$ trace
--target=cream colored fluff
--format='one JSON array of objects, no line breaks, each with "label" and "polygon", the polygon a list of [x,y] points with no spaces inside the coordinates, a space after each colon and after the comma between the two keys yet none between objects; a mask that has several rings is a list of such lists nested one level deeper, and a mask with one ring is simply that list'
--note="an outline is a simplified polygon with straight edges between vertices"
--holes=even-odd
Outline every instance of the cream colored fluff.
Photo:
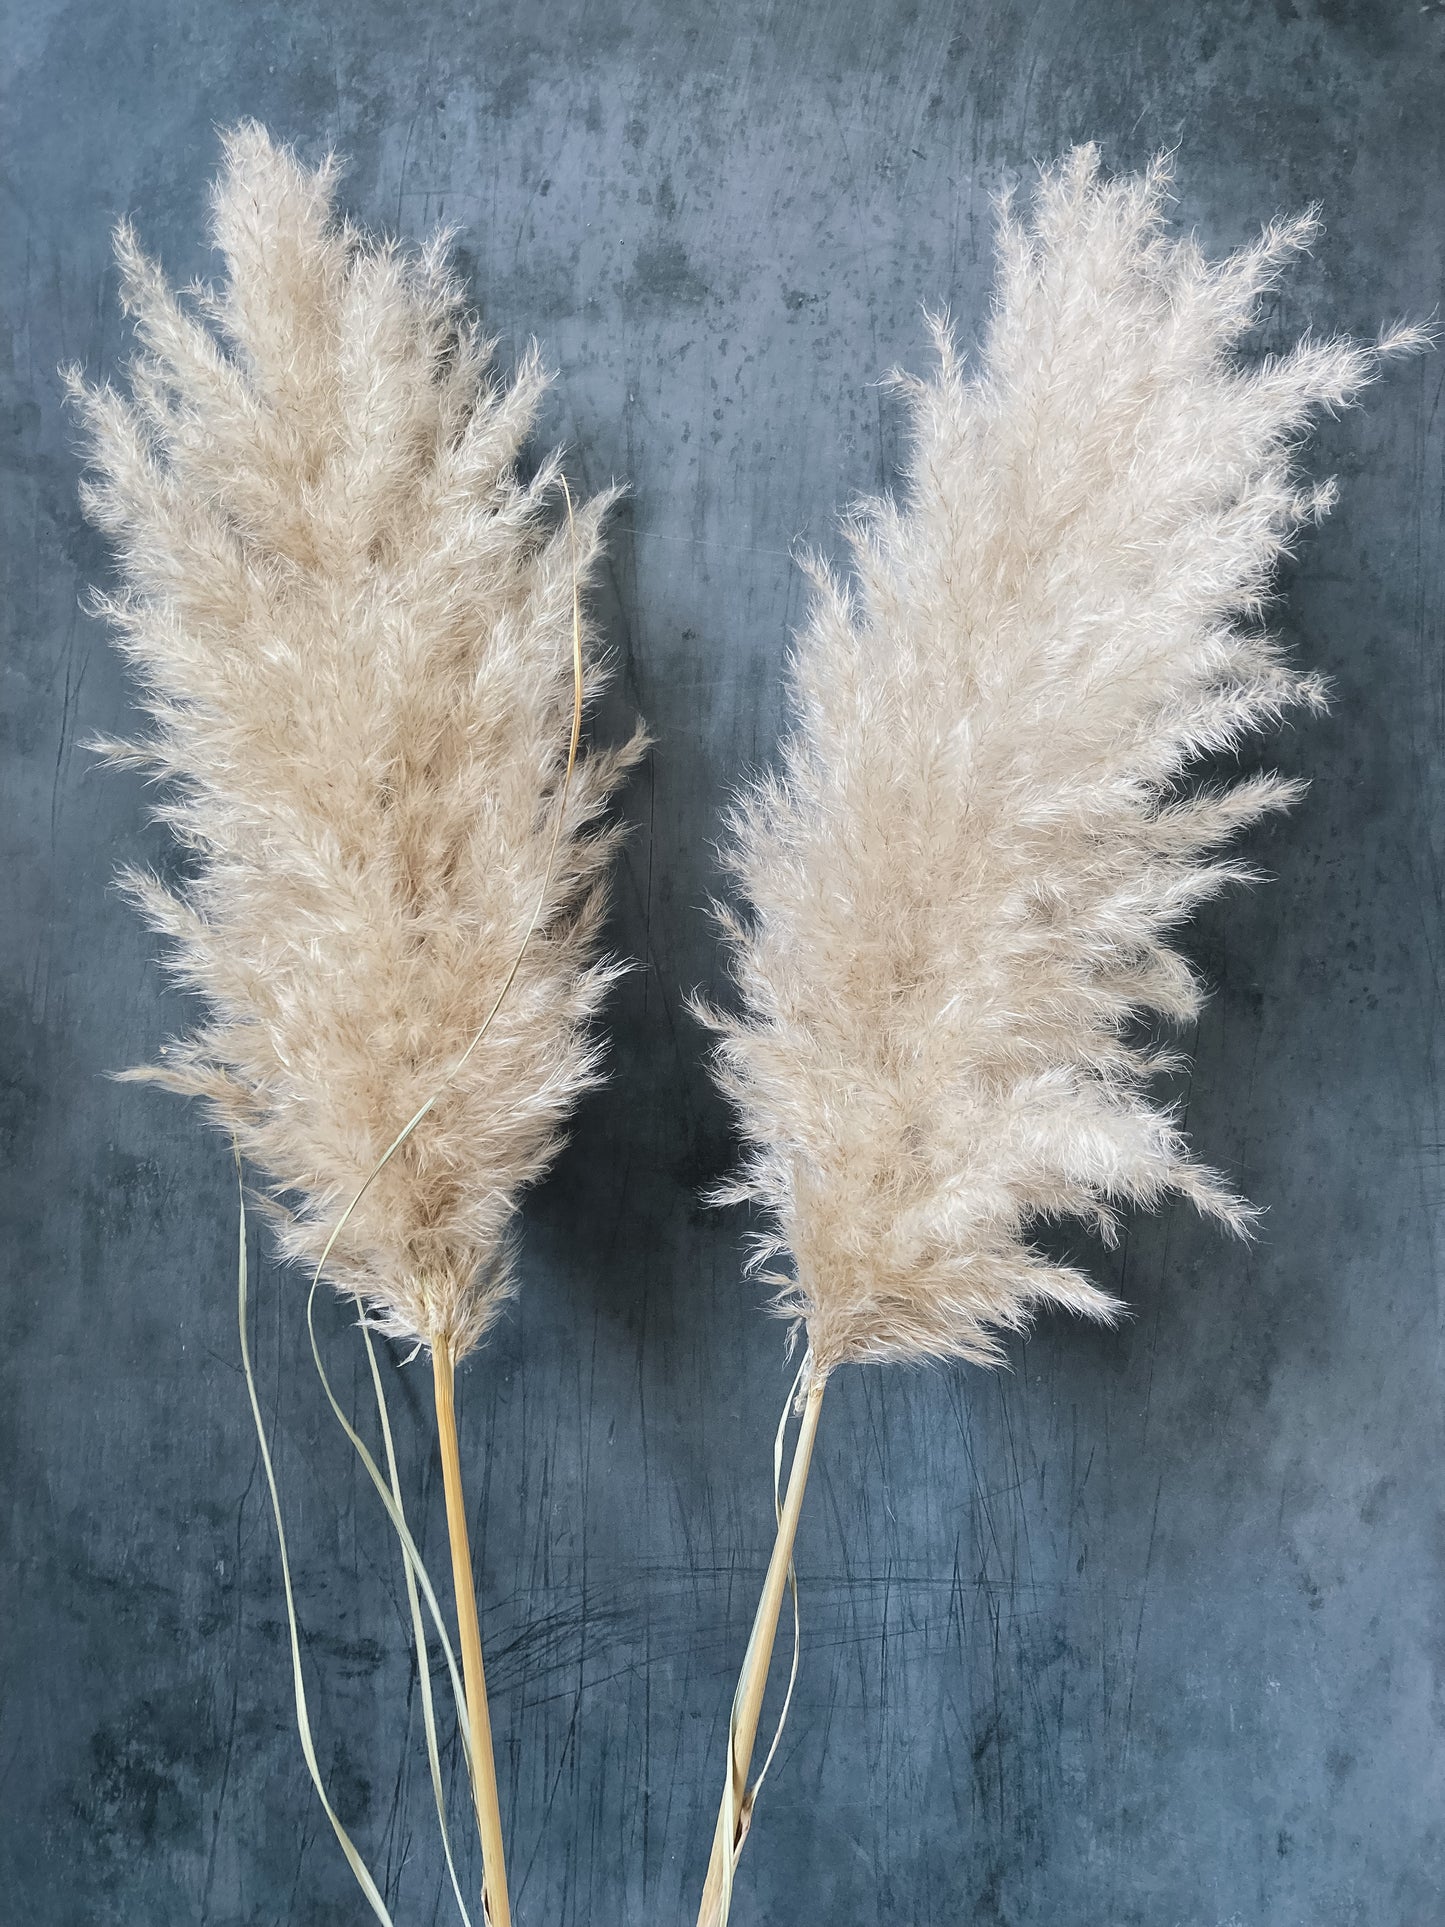
[{"label": "cream colored fluff", "polygon": [[[133,872],[127,887],[170,944],[177,976],[206,999],[209,1019],[140,1075],[205,1100],[213,1117],[272,1179],[284,1251],[308,1265],[405,1120],[444,1082],[493,1006],[540,901],[573,712],[573,546],[557,515],[557,458],[524,484],[514,469],[545,382],[534,351],[503,384],[436,241],[414,259],[333,216],[334,164],[311,173],[252,124],[229,135],[213,213],[226,283],[178,300],[123,226],[116,237],[125,299],[140,339],[126,397],[76,384],[95,468],[87,508],[118,548],[126,592],[99,600],[140,679],[151,738],[109,750],[164,779],[163,817],[192,861],[189,880],[175,888]],[[641,742],[579,760],[544,909],[491,1031],[354,1211],[327,1265],[334,1283],[365,1301],[386,1331],[464,1353],[479,1341],[507,1293],[510,1225],[520,1190],[544,1170],[577,1097],[597,1078],[593,1021],[615,967],[597,956],[606,869],[615,838],[598,817]],[[598,554],[605,497],[577,511],[575,556],[584,582]],[[603,674],[589,640],[585,688],[595,697]]]},{"label": "cream colored fluff", "polygon": [[1297,797],[1302,786],[1267,775],[1204,791],[1188,784],[1191,765],[1324,695],[1318,679],[1292,671],[1260,627],[1261,603],[1290,536],[1329,499],[1297,482],[1291,459],[1314,408],[1343,406],[1376,371],[1381,352],[1419,340],[1404,331],[1375,347],[1313,341],[1249,368],[1232,354],[1280,266],[1312,236],[1309,218],[1277,227],[1221,264],[1161,230],[1168,169],[1106,183],[1085,147],[1043,177],[1029,222],[1002,210],[996,307],[977,373],[969,379],[941,322],[936,375],[907,383],[914,438],[904,500],[865,503],[849,527],[855,586],[814,567],[812,607],[791,668],[796,723],[777,772],[748,790],[732,818],[728,855],[743,907],[725,915],[740,993],[740,1015],[705,1013],[720,1033],[718,1075],[740,1114],[749,1160],[727,1197],[755,1201],[775,1228],[762,1247],[783,1314],[804,1321],[817,1370],[858,1359],[950,1357],[997,1363],[998,1337],[1046,1302],[1108,1320],[1119,1307],[1077,1270],[1048,1261],[1029,1241],[1041,1221],[1079,1215],[1109,1235],[1120,1207],[1179,1195],[1238,1230],[1249,1210],[1189,1154],[1170,1114],[1149,1096],[1157,1060],[1134,1029],[1141,1014],[1187,1024],[1202,990],[1170,938],[1195,905],[1249,872],[1218,854],[1240,828]]}]

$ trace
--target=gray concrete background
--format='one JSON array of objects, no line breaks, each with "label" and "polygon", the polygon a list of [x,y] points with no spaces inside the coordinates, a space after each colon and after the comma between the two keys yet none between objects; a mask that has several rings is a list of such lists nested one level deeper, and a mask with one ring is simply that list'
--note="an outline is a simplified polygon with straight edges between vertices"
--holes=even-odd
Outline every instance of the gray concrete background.
[{"label": "gray concrete background", "polygon": [[[949,302],[968,334],[988,303],[991,194],[1079,137],[1122,166],[1177,144],[1182,218],[1222,250],[1273,213],[1320,199],[1329,233],[1277,298],[1267,338],[1430,315],[1440,303],[1445,7],[1395,0],[769,5],[164,4],[10,3],[5,31],[3,790],[3,1343],[0,1347],[0,1915],[35,1926],[360,1922],[365,1914],[307,1784],[293,1732],[276,1557],[236,1356],[233,1199],[225,1149],[175,1100],[106,1082],[180,1021],[147,938],[107,885],[118,860],[167,859],[138,783],[96,770],[79,742],[127,713],[121,670],[78,600],[109,564],[76,510],[77,461],[54,370],[66,358],[104,374],[124,351],[107,230],[127,210],[176,278],[201,271],[215,125],[250,112],[313,155],[333,141],[351,157],[346,207],[415,237],[445,219],[506,358],[535,330],[560,373],[545,424],[583,483],[631,482],[615,527],[605,614],[625,668],[610,724],[640,708],[659,744],[633,789],[615,942],[645,963],[613,1007],[614,1077],[527,1214],[522,1301],[460,1391],[518,1926],[691,1921],[720,1779],[724,1715],[768,1543],[770,1436],[787,1378],[780,1336],[738,1270],[746,1226],[698,1203],[733,1151],[681,993],[716,981],[709,843],[727,787],[775,743],[800,536],[836,553],[835,511],[895,473],[900,419],[878,376],[927,363],[920,304]],[[1253,842],[1278,883],[1209,913],[1191,943],[1219,990],[1199,1028],[1187,1120],[1200,1150],[1269,1210],[1261,1242],[1241,1250],[1178,1211],[1135,1224],[1117,1258],[1084,1252],[1136,1310],[1112,1335],[1048,1320],[1002,1375],[849,1371],[831,1394],[800,1544],[806,1641],[797,1704],[743,1868],[737,1923],[1430,1927],[1445,1915],[1438,990],[1442,833],[1440,355],[1413,363],[1316,439],[1314,465],[1342,476],[1342,505],[1288,572],[1281,624],[1339,689],[1334,714],[1286,735],[1279,760],[1318,779],[1305,806]],[[447,1920],[389,1536],[304,1365],[298,1281],[261,1268],[258,1355],[293,1535],[320,1747],[339,1802],[407,1924]],[[419,1366],[392,1370],[403,1448],[439,1569],[445,1545]],[[346,1394],[365,1407],[357,1342],[336,1312],[324,1340]]]}]

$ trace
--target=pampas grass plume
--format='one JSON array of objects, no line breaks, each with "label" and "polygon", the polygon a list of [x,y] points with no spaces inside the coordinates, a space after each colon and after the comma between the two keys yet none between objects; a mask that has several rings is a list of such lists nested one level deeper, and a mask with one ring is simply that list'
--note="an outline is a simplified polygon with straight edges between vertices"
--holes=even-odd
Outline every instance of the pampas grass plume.
[{"label": "pampas grass plume", "polygon": [[453,1367],[485,1337],[513,1282],[511,1231],[520,1193],[545,1170],[576,1101],[599,1074],[594,1020],[617,967],[598,953],[614,831],[603,812],[643,741],[571,759],[577,649],[590,703],[605,680],[596,644],[575,625],[610,496],[550,515],[563,480],[556,455],[525,482],[516,467],[546,383],[534,349],[507,383],[447,267],[445,236],[412,255],[335,217],[336,164],[311,171],[249,123],[229,134],[213,214],[225,281],[178,298],[123,224],[116,238],[124,301],[140,341],[126,395],[73,380],[94,467],[85,506],[117,547],[124,589],[98,600],[139,680],[149,736],[105,747],[164,786],[158,811],[187,858],[182,883],[131,870],[125,887],[169,943],[175,976],[205,1000],[207,1018],[139,1075],[204,1102],[211,1117],[265,1174],[284,1255],[324,1273],[385,1332],[432,1351],[490,1921],[504,1927],[509,1912],[452,1399]]},{"label": "pampas grass plume", "polygon": [[903,501],[867,501],[849,522],[853,585],[812,564],[813,603],[791,665],[795,722],[779,767],[738,801],[726,855],[744,907],[722,911],[741,996],[737,1014],[708,1013],[721,1038],[716,1063],[750,1149],[746,1170],[726,1195],[762,1207],[781,1313],[803,1324],[816,1371],[863,1359],[1000,1359],[998,1338],[1048,1303],[1107,1320],[1118,1308],[1088,1277],[1031,1247],[1032,1226],[1076,1216],[1111,1238],[1121,1209],[1179,1196],[1238,1232],[1251,1212],[1191,1154],[1149,1082],[1172,1059],[1140,1036],[1139,1017],[1186,1025],[1199,1011],[1202,986],[1174,942],[1191,909],[1254,871],[1222,852],[1239,830],[1299,797],[1304,785],[1269,774],[1191,790],[1190,767],[1326,696],[1320,677],[1293,669],[1258,623],[1276,566],[1297,531],[1333,498],[1296,477],[1292,456],[1314,410],[1343,408],[1413,332],[1371,346],[1313,340],[1246,368],[1231,354],[1283,264],[1312,238],[1311,217],[1280,224],[1222,264],[1162,230],[1169,169],[1106,182],[1089,147],[1042,176],[1030,222],[1002,208],[996,308],[976,375],[968,377],[945,321],[932,324],[940,365],[929,380],[899,379],[914,431]]},{"label": "pampas grass plume", "polygon": [[975,372],[966,371],[945,320],[935,320],[936,373],[903,380],[914,443],[901,499],[865,502],[848,522],[853,581],[811,564],[812,603],[791,664],[794,723],[779,762],[737,801],[724,851],[738,900],[721,911],[739,993],[733,1011],[700,1010],[717,1033],[716,1072],[740,1119],[747,1163],[724,1197],[756,1206],[764,1223],[760,1260],[782,1315],[806,1333],[804,1417],[781,1528],[733,1711],[729,1774],[700,1921],[724,1919],[750,1807],[745,1782],[822,1385],[846,1361],[944,1359],[999,1364],[1001,1339],[1050,1304],[1107,1322],[1119,1306],[1080,1270],[1039,1252],[1030,1235],[1043,1222],[1078,1217],[1111,1238],[1123,1209],[1180,1197],[1232,1230],[1246,1231],[1251,1212],[1190,1150],[1150,1082],[1173,1058],[1147,1040],[1151,1026],[1188,1024],[1202,993],[1175,935],[1194,907],[1253,872],[1226,849],[1239,831],[1299,797],[1303,785],[1268,774],[1200,787],[1191,769],[1326,695],[1319,677],[1291,668],[1260,623],[1276,564],[1332,493],[1299,480],[1293,458],[1313,413],[1348,405],[1389,353],[1421,342],[1404,329],[1371,346],[1312,340],[1248,365],[1235,352],[1279,271],[1314,235],[1311,217],[1282,223],[1219,264],[1163,229],[1169,167],[1108,181],[1089,146],[1044,173],[1029,217],[1002,206],[994,312]]},{"label": "pampas grass plume", "polygon": [[[158,811],[192,862],[180,886],[131,870],[125,886],[170,945],[177,978],[207,1001],[209,1020],[139,1075],[194,1097],[271,1179],[285,1254],[311,1265],[404,1120],[446,1080],[489,1011],[528,929],[544,879],[572,709],[573,538],[546,518],[561,475],[555,456],[524,483],[515,468],[545,383],[535,350],[503,384],[437,241],[413,259],[334,218],[335,163],[311,173],[253,124],[230,133],[213,213],[226,284],[178,300],[124,224],[116,236],[124,299],[141,343],[126,397],[77,385],[95,470],[85,505],[117,547],[126,589],[98,599],[140,681],[153,732],[144,742],[106,747],[167,785]],[[326,1269],[391,1335],[464,1356],[481,1341],[512,1281],[508,1234],[520,1192],[544,1171],[575,1101],[596,1079],[599,1051],[591,1026],[616,967],[597,956],[612,831],[598,819],[641,741],[578,760],[539,926],[486,1038],[351,1213]],[[607,495],[576,513],[575,564],[585,580],[596,558]],[[587,698],[601,690],[602,664],[588,648]]]}]

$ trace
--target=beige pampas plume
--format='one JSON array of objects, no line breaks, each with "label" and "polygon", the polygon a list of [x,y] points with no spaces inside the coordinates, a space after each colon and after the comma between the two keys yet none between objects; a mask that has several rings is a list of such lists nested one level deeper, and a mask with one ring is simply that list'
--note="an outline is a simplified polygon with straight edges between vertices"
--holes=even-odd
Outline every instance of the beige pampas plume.
[{"label": "beige pampas plume", "polygon": [[[252,123],[228,134],[213,220],[226,280],[177,298],[123,224],[116,239],[125,302],[140,341],[126,396],[76,383],[95,471],[85,504],[118,550],[125,591],[98,599],[140,681],[150,736],[109,750],[165,784],[160,812],[191,861],[189,880],[174,888],[134,871],[126,886],[170,944],[176,976],[206,999],[207,1019],[142,1076],[196,1097],[269,1181],[282,1250],[326,1275],[386,1332],[432,1352],[478,1776],[492,1772],[451,1405],[453,1367],[482,1340],[512,1286],[511,1230],[520,1192],[544,1171],[575,1102],[599,1073],[594,1021],[616,967],[598,955],[606,873],[616,833],[601,820],[610,794],[643,743],[573,759],[574,700],[597,695],[604,671],[574,601],[599,552],[605,495],[558,520],[558,458],[524,483],[515,468],[545,381],[534,350],[504,383],[436,240],[416,256],[361,234],[334,215],[335,163],[311,172]],[[493,1781],[484,1836],[487,1906],[495,1927],[508,1918]]]},{"label": "beige pampas plume", "polygon": [[1181,1197],[1237,1230],[1249,1212],[1191,1153],[1149,1084],[1161,1061],[1135,1020],[1189,1021],[1202,992],[1173,935],[1195,905],[1251,871],[1222,851],[1240,829],[1298,796],[1301,786],[1266,774],[1219,787],[1190,786],[1191,766],[1324,696],[1319,679],[1290,668],[1259,623],[1274,569],[1296,531],[1327,506],[1330,490],[1301,483],[1292,462],[1313,410],[1345,406],[1390,352],[1419,342],[1404,330],[1371,347],[1325,340],[1246,366],[1233,353],[1279,269],[1314,233],[1310,218],[1280,224],[1221,264],[1162,229],[1170,171],[1104,182],[1093,148],[1079,148],[1042,178],[1029,220],[1002,207],[996,306],[975,374],[966,373],[944,322],[935,325],[940,367],[929,380],[904,382],[914,435],[903,500],[866,503],[849,524],[853,584],[812,566],[813,602],[791,666],[795,724],[777,770],[737,803],[726,854],[742,907],[723,912],[741,1003],[736,1014],[703,1013],[719,1034],[717,1072],[740,1117],[748,1161],[728,1196],[760,1206],[778,1309],[807,1333],[803,1426],[775,1555],[733,1711],[727,1786],[700,1920],[724,1917],[750,1805],[746,1776],[824,1381],[846,1361],[955,1358],[996,1365],[1000,1340],[1045,1304],[1108,1320],[1115,1301],[1030,1243],[1035,1226],[1079,1216],[1109,1236],[1121,1208]]}]

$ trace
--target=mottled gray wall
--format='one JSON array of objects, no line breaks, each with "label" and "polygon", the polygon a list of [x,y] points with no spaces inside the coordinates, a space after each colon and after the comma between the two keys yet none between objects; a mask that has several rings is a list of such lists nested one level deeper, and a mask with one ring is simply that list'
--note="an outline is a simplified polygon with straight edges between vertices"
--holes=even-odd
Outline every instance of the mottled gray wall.
[{"label": "mottled gray wall", "polygon": [[[643,962],[613,1009],[615,1077],[527,1214],[522,1302],[461,1388],[518,1926],[690,1921],[716,1801],[725,1710],[769,1538],[768,1448],[787,1377],[780,1335],[739,1273],[746,1226],[698,1203],[733,1151],[682,994],[719,974],[704,905],[720,800],[778,736],[782,656],[801,601],[797,538],[836,552],[835,510],[895,472],[900,418],[878,376],[928,359],[921,303],[948,303],[968,333],[988,303],[991,195],[1033,161],[1089,136],[1120,166],[1178,147],[1181,218],[1222,249],[1275,211],[1319,198],[1330,229],[1271,310],[1276,337],[1435,311],[1445,230],[1445,7],[1406,0],[993,0],[993,4],[457,4],[10,0],[5,38],[3,788],[3,1400],[0,1404],[0,1915],[33,1926],[359,1922],[365,1914],[306,1782],[293,1730],[274,1544],[237,1362],[232,1184],[224,1148],[176,1101],[105,1081],[182,1017],[108,877],[120,860],[167,860],[136,781],[97,771],[80,744],[126,715],[124,678],[79,599],[108,563],[76,511],[77,462],[55,366],[110,370],[125,349],[106,236],[125,210],[178,278],[207,269],[202,226],[217,123],[253,113],[313,154],[333,142],[350,156],[346,206],[411,235],[452,222],[479,302],[509,356],[535,330],[560,374],[544,423],[586,483],[626,477],[605,611],[624,668],[610,724],[640,708],[658,745],[634,789],[615,941]],[[1085,1252],[1137,1311],[1112,1335],[1049,1320],[1002,1375],[848,1371],[830,1397],[800,1548],[806,1640],[797,1704],[745,1863],[738,1923],[1431,1927],[1445,1912],[1442,1650],[1439,955],[1442,941],[1441,358],[1416,361],[1317,439],[1343,500],[1288,573],[1281,624],[1339,689],[1333,716],[1288,734],[1281,760],[1319,780],[1298,814],[1254,840],[1277,884],[1210,912],[1192,943],[1219,990],[1199,1028],[1187,1120],[1200,1149],[1269,1209],[1256,1247],[1227,1244],[1180,1209],[1134,1225],[1119,1255]],[[298,1281],[261,1268],[258,1360],[292,1528],[320,1748],[339,1800],[407,1924],[446,1920],[396,1568],[385,1527],[303,1364]],[[390,1373],[437,1565],[445,1547],[419,1366]],[[327,1354],[359,1410],[364,1390],[354,1333],[328,1311]]]}]

